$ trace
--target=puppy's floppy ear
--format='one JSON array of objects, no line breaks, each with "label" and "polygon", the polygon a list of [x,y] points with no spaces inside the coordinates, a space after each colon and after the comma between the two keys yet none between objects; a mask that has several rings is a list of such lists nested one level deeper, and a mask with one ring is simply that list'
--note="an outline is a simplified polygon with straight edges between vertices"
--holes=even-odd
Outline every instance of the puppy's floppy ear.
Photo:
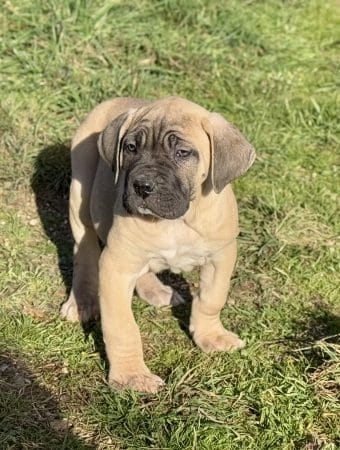
[{"label": "puppy's floppy ear", "polygon": [[213,188],[216,193],[220,193],[226,185],[236,178],[240,176],[246,172],[254,162],[256,156],[254,148],[245,138],[236,127],[228,122],[218,113],[210,113],[208,117],[203,121],[203,127],[209,136],[211,151],[211,175]]},{"label": "puppy's floppy ear", "polygon": [[97,143],[99,152],[104,160],[112,169],[115,179],[115,183],[117,183],[123,159],[121,144],[124,136],[132,120],[134,109],[128,111],[117,116],[99,135]]}]

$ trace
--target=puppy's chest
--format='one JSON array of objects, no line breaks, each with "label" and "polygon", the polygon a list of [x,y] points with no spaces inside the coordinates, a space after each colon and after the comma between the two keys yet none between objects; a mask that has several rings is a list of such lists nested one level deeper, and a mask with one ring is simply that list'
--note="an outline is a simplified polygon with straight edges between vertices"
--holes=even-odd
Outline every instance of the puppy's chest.
[{"label": "puppy's chest", "polygon": [[168,269],[175,273],[183,271],[191,271],[194,267],[201,266],[207,263],[211,255],[208,243],[194,231],[189,229],[184,232],[179,232],[174,234],[168,233],[163,242],[163,246],[156,251],[150,260],[149,265],[151,270],[156,272]]}]

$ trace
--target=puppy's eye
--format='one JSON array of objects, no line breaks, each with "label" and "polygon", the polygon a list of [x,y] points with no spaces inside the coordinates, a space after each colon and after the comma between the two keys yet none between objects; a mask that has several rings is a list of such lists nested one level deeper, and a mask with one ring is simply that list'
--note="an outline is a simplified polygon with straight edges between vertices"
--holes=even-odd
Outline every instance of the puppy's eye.
[{"label": "puppy's eye", "polygon": [[176,157],[181,158],[185,158],[189,157],[192,153],[192,150],[190,150],[178,149],[180,150],[176,150]]},{"label": "puppy's eye", "polygon": [[125,143],[124,146],[124,150],[129,152],[132,153],[136,153],[137,149],[135,144],[131,143]]}]

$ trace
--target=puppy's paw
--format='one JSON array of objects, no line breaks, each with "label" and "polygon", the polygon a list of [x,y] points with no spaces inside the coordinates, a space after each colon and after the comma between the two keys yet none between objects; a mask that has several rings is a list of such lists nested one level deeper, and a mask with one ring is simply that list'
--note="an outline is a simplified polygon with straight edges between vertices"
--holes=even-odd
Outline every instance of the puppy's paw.
[{"label": "puppy's paw", "polygon": [[111,378],[110,376],[109,381],[110,385],[115,388],[120,390],[123,389],[131,389],[143,393],[157,393],[165,384],[163,380],[159,377],[151,373],[145,372],[136,373],[122,374],[116,374]]},{"label": "puppy's paw", "polygon": [[69,321],[74,322],[81,321],[83,324],[91,320],[97,320],[100,316],[98,303],[96,299],[90,298],[77,302],[72,291],[68,300],[61,306],[60,313],[61,317]]},{"label": "puppy's paw", "polygon": [[195,336],[194,334],[194,341],[204,352],[208,353],[218,351],[232,351],[244,348],[245,342],[243,341],[235,334],[226,330],[222,332],[216,333],[211,333],[203,335]]},{"label": "puppy's paw", "polygon": [[160,307],[170,305],[170,303],[173,293],[173,291],[171,287],[162,285],[164,286],[153,286],[144,292],[144,299],[150,304],[154,306]]},{"label": "puppy's paw", "polygon": [[185,301],[178,292],[173,289],[169,286],[164,285],[160,287],[158,286],[151,289],[143,291],[143,297],[147,303],[157,307],[170,306],[168,305],[177,306],[186,302]]}]

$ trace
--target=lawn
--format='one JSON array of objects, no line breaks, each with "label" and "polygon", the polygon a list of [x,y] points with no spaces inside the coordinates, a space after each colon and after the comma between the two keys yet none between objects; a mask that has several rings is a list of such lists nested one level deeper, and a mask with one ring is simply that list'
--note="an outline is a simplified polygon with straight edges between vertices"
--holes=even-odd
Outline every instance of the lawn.
[{"label": "lawn", "polygon": [[[137,0],[113,1],[105,0],[5,0],[1,6],[0,115],[0,270],[0,449],[105,449],[212,450],[273,449],[334,450],[340,447],[340,341],[339,260],[337,204],[340,184],[336,175],[339,152],[339,3],[334,0]],[[223,311],[223,323],[247,341],[247,347],[239,353],[205,355],[197,349],[186,332],[190,306],[156,309],[135,298],[134,311],[142,332],[146,360],[151,370],[166,380],[166,386],[157,396],[111,390],[106,383],[107,367],[100,328],[96,323],[85,329],[61,320],[57,313],[69,290],[72,271],[72,243],[67,216],[67,200],[70,177],[69,146],[73,134],[85,114],[100,101],[116,96],[157,97],[178,94],[220,113],[238,125],[257,150],[258,158],[251,170],[234,184],[240,211],[239,257],[228,304]],[[183,274],[191,288],[197,288],[197,273]],[[175,277],[171,281],[185,290],[186,282]]]}]

